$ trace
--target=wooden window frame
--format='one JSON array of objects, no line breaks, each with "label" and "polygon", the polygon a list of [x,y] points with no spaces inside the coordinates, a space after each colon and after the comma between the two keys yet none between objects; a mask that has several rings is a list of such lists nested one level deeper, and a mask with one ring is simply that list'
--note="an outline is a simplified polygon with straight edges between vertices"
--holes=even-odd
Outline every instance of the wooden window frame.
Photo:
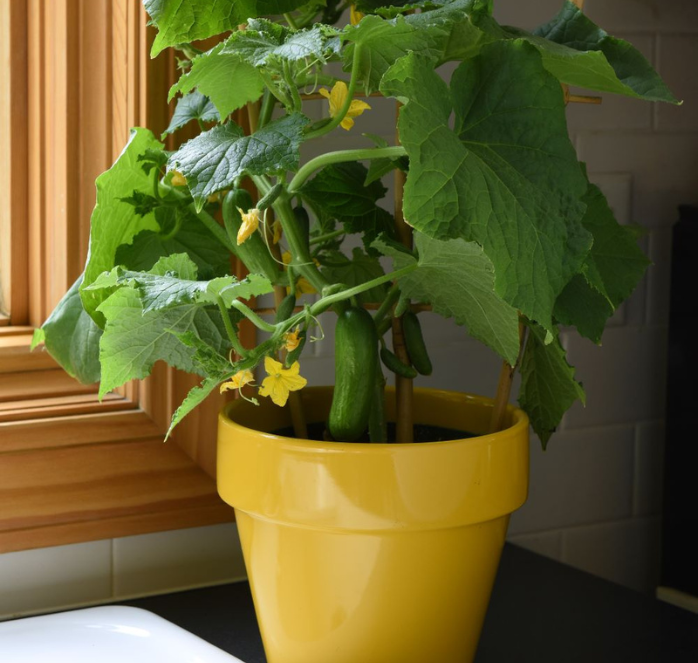
[{"label": "wooden window frame", "polygon": [[81,272],[87,250],[89,220],[95,197],[94,178],[111,165],[126,143],[130,126],[148,126],[157,134],[167,126],[171,110],[166,103],[166,94],[177,73],[172,53],[149,59],[149,48],[153,35],[139,0],[0,0],[0,97],[11,102],[0,107],[0,129],[8,138],[1,154],[3,180],[10,195],[0,202],[0,249],[6,270],[1,283],[9,315],[0,318],[0,553],[231,521],[233,511],[219,499],[214,487],[217,413],[224,399],[215,394],[181,424],[170,442],[162,444],[172,411],[197,380],[157,364],[152,376],[140,383],[128,385],[98,402],[94,386],[84,387],[65,374],[45,352],[29,350],[30,337]]}]

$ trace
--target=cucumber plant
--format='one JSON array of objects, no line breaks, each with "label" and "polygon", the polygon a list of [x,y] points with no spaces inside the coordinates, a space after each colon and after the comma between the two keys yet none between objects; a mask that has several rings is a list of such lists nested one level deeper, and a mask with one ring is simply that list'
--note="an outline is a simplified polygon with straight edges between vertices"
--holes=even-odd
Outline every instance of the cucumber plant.
[{"label": "cucumber plant", "polygon": [[[386,375],[408,386],[416,374],[430,375],[432,366],[415,311],[426,309],[453,320],[522,374],[520,401],[544,445],[571,403],[585,397],[559,341],[558,328],[565,324],[598,344],[607,320],[640,281],[648,262],[637,245],[634,229],[619,225],[600,190],[591,183],[569,140],[565,115],[567,85],[658,102],[679,103],[643,56],[627,42],[610,36],[567,0],[558,14],[532,32],[497,24],[491,0],[419,0],[386,5],[384,0],[356,0],[350,25],[340,24],[342,6],[311,0],[268,0],[263,4],[233,0],[144,0],[157,34],[151,53],[177,48],[184,71],[169,94],[178,100],[173,120],[163,137],[138,127],[114,165],[97,180],[97,202],[91,221],[90,252],[82,275],[35,337],[75,376],[100,380],[101,396],[129,380],[147,377],[158,360],[202,377],[172,418],[172,428],[214,389],[255,388],[252,370],[267,368],[257,394],[282,405],[306,384],[301,367],[320,313],[332,309],[337,316],[336,387],[328,431],[338,442],[358,439],[367,428],[372,441],[384,441],[385,418],[381,408]],[[376,95],[399,101],[398,140],[375,135],[371,109]],[[387,190],[382,179],[395,173],[401,176],[403,224],[379,204]],[[278,315],[261,317],[246,301],[277,290]],[[256,347],[243,347],[238,327],[245,318],[267,334]],[[192,121],[200,133],[172,152],[162,141]],[[349,149],[322,151],[324,135],[348,132],[354,139]],[[308,98],[326,98],[327,117],[313,121],[307,113]],[[231,255],[242,261],[250,274],[241,280],[231,274]],[[190,43],[219,36],[205,53]],[[350,252],[343,244],[351,236],[358,238]],[[385,346],[392,329],[393,351]],[[398,409],[399,422],[410,415]]]}]

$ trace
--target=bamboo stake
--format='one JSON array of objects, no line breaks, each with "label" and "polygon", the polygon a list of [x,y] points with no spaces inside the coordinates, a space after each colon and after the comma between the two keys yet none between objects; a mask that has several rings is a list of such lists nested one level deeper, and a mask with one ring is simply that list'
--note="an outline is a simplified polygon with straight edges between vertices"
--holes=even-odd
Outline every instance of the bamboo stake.
[{"label": "bamboo stake", "polygon": [[[413,419],[413,380],[397,375],[395,379],[396,391],[396,442],[405,443],[410,443],[414,441]],[[412,249],[412,228],[404,221],[403,208],[403,196],[405,180],[405,174],[401,169],[395,169],[395,211],[394,215],[396,228],[399,239],[408,249]],[[403,335],[402,318],[392,317],[392,330],[393,350],[396,356],[408,366],[410,362]],[[396,121],[399,116],[400,103],[396,109]],[[399,144],[399,136],[396,129],[396,143]]]},{"label": "bamboo stake", "polygon": [[490,421],[489,433],[494,433],[500,431],[503,427],[506,410],[509,400],[514,376],[521,359],[525,345],[526,331],[525,325],[520,320],[519,325],[519,351],[516,362],[513,366],[504,361],[501,368],[499,380]]},{"label": "bamboo stake", "polygon": [[[289,393],[289,397],[287,405],[290,411],[295,438],[299,439],[308,439],[308,431],[300,392],[296,391]],[[266,224],[265,228],[267,243],[270,249],[272,255],[279,264],[283,263],[280,249],[278,245],[273,243],[273,234],[271,230],[272,222]],[[285,286],[276,285],[274,288],[274,296],[276,310],[286,296],[286,290]],[[285,360],[287,352],[284,350],[281,351],[281,362]],[[273,219],[272,209],[268,209],[268,217]]]}]

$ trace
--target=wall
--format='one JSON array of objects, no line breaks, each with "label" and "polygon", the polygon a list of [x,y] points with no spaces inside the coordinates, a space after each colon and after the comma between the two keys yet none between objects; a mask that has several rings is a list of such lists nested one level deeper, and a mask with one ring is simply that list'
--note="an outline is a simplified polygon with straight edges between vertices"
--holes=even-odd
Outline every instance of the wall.
[{"label": "wall", "polygon": [[[605,96],[602,106],[574,106],[569,109],[570,130],[581,159],[587,162],[592,179],[605,191],[620,221],[642,224],[649,232],[643,243],[654,264],[639,288],[613,319],[600,348],[567,332],[563,340],[588,392],[588,407],[573,406],[544,454],[535,438],[531,445],[531,488],[528,503],[512,518],[509,539],[541,553],[642,591],[653,592],[658,576],[666,339],[671,231],[678,203],[698,203],[698,79],[694,72],[698,57],[698,4],[688,0],[586,0],[585,11],[611,33],[630,40],[651,60],[684,104],[681,108],[658,106]],[[0,617],[239,579],[244,573],[233,525],[210,527],[2,555],[0,559]],[[421,384],[494,394],[499,367],[498,359],[464,337],[462,329],[431,316],[425,316],[425,332],[434,350],[435,377]],[[558,10],[559,0],[497,0],[498,19],[525,27],[544,21]],[[313,383],[326,383],[332,378],[331,342],[315,345],[312,356],[304,360],[304,373]],[[393,107],[371,99],[381,132],[390,140],[394,128]],[[353,133],[331,139],[338,149],[348,144],[363,128],[359,119]],[[326,332],[331,333],[332,319],[325,315]],[[318,102],[311,112],[319,116],[323,106]]]}]

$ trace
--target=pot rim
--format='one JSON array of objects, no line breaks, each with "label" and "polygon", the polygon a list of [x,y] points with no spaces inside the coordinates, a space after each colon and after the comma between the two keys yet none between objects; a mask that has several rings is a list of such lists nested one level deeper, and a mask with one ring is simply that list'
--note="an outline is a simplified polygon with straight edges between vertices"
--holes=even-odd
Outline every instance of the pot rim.
[{"label": "pot rim", "polygon": [[[266,441],[275,441],[283,447],[292,447],[300,451],[304,449],[315,452],[322,450],[340,452],[381,452],[387,449],[418,447],[429,445],[457,445],[466,440],[472,444],[480,443],[486,445],[491,443],[503,434],[517,435],[529,428],[529,416],[521,409],[509,404],[506,410],[511,424],[499,431],[450,440],[405,443],[401,442],[376,443],[370,442],[342,442],[302,439],[279,435],[240,424],[231,417],[232,411],[259,407],[242,399],[236,399],[224,405],[219,414],[220,425],[243,431],[253,430]],[[465,399],[470,405],[489,409],[493,407],[494,399],[479,395],[451,390],[417,387],[413,390],[416,396],[427,396],[455,402]],[[332,389],[332,385],[307,387],[302,391],[309,396]],[[396,388],[388,386],[385,395],[393,395]]]}]

